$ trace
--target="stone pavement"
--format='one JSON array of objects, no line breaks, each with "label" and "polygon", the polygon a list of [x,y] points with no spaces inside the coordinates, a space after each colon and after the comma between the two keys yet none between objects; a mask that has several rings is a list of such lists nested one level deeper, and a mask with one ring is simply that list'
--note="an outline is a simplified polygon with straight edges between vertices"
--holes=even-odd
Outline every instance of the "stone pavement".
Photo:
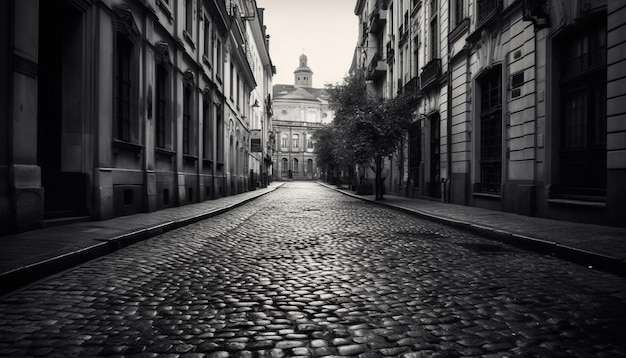
[{"label": "stone pavement", "polygon": [[383,201],[376,201],[374,195],[356,195],[353,191],[323,183],[319,183],[325,186],[351,196],[396,209],[441,223],[463,229],[526,249],[540,252],[594,268],[621,275],[626,277],[626,228],[613,227],[554,220],[520,215],[512,213],[491,210],[474,207],[443,203],[436,201],[414,199],[386,194]]},{"label": "stone pavement", "polygon": [[312,182],[293,181],[251,203],[137,243],[46,278],[0,298],[0,357],[34,357],[225,358],[342,357],[365,358],[452,358],[471,357],[602,358],[626,356],[626,281],[623,277],[491,240],[478,235],[345,195]]},{"label": "stone pavement", "polygon": [[[270,187],[215,200],[152,212],[120,217],[104,221],[93,221],[46,228],[0,238],[0,294],[97,257],[110,253],[128,245],[224,212],[277,189],[285,183],[273,183]],[[354,195],[351,191],[320,183],[325,186],[346,194],[403,211],[444,224],[467,230],[527,249],[537,251],[613,273],[626,276],[626,228],[622,228],[558,221],[472,207],[386,195],[383,202],[376,202],[373,196]]]},{"label": "stone pavement", "polygon": [[273,183],[269,187],[208,201],[146,213],[124,216],[102,221],[91,221],[57,226],[11,235],[0,237],[0,295],[37,280],[95,258],[113,252],[131,244],[198,221],[220,214],[277,189],[285,183]]}]

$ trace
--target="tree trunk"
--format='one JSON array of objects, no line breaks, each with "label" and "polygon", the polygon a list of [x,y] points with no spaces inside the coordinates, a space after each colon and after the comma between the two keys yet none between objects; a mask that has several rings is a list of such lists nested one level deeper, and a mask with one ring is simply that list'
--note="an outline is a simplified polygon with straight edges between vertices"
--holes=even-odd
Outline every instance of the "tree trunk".
[{"label": "tree trunk", "polygon": [[375,199],[378,200],[383,200],[383,192],[382,171],[382,157],[379,157],[375,158]]}]

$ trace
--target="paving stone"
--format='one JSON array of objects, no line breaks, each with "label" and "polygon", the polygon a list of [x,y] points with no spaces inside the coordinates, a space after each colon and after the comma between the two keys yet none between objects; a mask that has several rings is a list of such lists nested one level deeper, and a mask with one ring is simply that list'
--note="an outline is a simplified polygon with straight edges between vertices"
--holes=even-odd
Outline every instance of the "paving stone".
[{"label": "paving stone", "polygon": [[379,356],[411,357],[510,356],[550,357],[559,354],[570,357],[626,356],[626,342],[622,335],[626,314],[626,283],[622,278],[583,268],[552,258],[512,248],[485,252],[495,241],[349,198],[312,183],[290,182],[285,187],[226,213],[166,233],[122,249],[0,298],[0,356],[129,356],[190,357],[347,356],[368,358]]}]

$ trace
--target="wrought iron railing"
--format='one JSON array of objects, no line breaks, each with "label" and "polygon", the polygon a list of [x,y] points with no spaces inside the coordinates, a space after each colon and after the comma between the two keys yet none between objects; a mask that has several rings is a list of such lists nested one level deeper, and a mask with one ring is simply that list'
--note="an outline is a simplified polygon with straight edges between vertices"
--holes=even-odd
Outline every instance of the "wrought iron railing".
[{"label": "wrought iron railing", "polygon": [[433,59],[423,67],[422,72],[420,76],[420,90],[426,87],[435,81],[441,74],[441,59]]},{"label": "wrought iron railing", "polygon": [[493,18],[502,11],[502,7],[503,3],[502,0],[478,0],[477,5],[477,28],[481,27],[484,24]]}]

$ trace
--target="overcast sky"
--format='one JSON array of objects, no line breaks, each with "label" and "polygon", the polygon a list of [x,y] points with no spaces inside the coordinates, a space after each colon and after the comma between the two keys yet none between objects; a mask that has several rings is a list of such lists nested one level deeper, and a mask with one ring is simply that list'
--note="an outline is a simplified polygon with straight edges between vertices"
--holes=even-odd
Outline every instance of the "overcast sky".
[{"label": "overcast sky", "polygon": [[293,72],[298,66],[299,57],[303,53],[307,55],[308,65],[313,72],[313,87],[321,88],[327,83],[340,83],[349,70],[358,36],[358,17],[354,14],[355,0],[256,0],[258,7],[265,8],[264,17],[264,23],[270,36],[270,55],[278,73],[273,78],[273,84],[294,84]]}]

